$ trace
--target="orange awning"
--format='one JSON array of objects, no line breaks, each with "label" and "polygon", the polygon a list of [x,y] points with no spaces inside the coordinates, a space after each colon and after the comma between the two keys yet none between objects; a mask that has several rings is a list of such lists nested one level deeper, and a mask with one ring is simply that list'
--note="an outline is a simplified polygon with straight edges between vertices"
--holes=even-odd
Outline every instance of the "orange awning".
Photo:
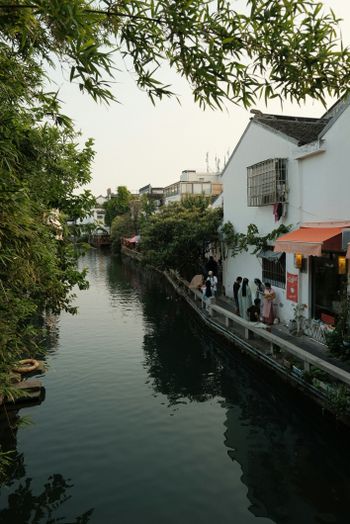
[{"label": "orange awning", "polygon": [[325,228],[321,227],[301,227],[301,228],[286,234],[278,238],[275,244],[274,251],[278,252],[295,253],[300,253],[306,256],[322,256],[322,250],[328,250],[341,251],[341,234],[344,227],[329,227]]}]

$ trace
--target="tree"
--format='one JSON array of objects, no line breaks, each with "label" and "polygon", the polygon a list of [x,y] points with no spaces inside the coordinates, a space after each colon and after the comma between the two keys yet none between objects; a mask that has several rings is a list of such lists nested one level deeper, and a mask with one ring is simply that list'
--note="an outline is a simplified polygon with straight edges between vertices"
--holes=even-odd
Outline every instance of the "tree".
[{"label": "tree", "polygon": [[[133,71],[139,87],[147,92],[152,101],[173,95],[171,88],[160,80],[157,74],[165,61],[190,83],[195,99],[201,106],[221,107],[226,99],[249,107],[259,98],[290,97],[299,102],[309,96],[324,102],[325,93],[338,96],[350,89],[350,52],[337,41],[338,21],[332,12],[324,12],[321,2],[305,0],[247,0],[247,13],[233,10],[229,0],[27,0],[2,0],[0,4],[0,248],[0,392],[9,391],[8,372],[14,360],[33,344],[35,319],[46,309],[57,312],[63,309],[74,312],[69,297],[74,284],[85,286],[84,274],[76,271],[76,257],[65,235],[61,241],[46,219],[54,206],[71,218],[78,218],[88,212],[93,202],[87,191],[77,197],[77,190],[89,181],[91,161],[93,154],[91,141],[80,150],[71,122],[61,111],[57,93],[48,93],[44,86],[48,65],[58,63],[68,68],[70,81],[77,82],[80,90],[88,93],[96,100],[108,102],[114,99],[110,86],[114,73],[114,52],[119,53]],[[162,267],[175,267],[186,272],[195,266],[206,241],[214,238],[219,215],[218,211],[205,211],[193,205],[186,207],[178,205],[152,217],[144,229],[144,244],[150,260]]]},{"label": "tree", "polygon": [[141,209],[141,215],[146,219],[153,214],[156,210],[157,209],[156,200],[151,196],[147,194],[143,194],[140,199]]},{"label": "tree", "polygon": [[124,237],[132,237],[136,233],[134,221],[131,217],[130,213],[126,213],[126,214],[115,217],[113,221],[111,229],[112,249],[112,253],[120,253],[121,249],[121,239]]},{"label": "tree", "polygon": [[[71,302],[71,291],[75,285],[86,287],[85,273],[77,271],[76,264],[77,256],[65,230],[64,217],[77,218],[88,213],[93,202],[90,193],[86,191],[77,196],[75,192],[90,180],[90,164],[93,157],[92,142],[88,141],[82,148],[77,145],[78,137],[67,118],[60,118],[58,101],[41,93],[43,79],[41,70],[29,56],[25,62],[6,45],[2,44],[0,50],[0,110],[2,116],[0,126],[0,347],[0,395],[14,394],[10,384],[9,371],[17,359],[34,351],[40,330],[40,317],[46,311],[57,313],[62,310],[74,313],[76,309]],[[59,213],[52,217],[53,208],[59,209]],[[49,113],[54,106],[54,113]]]},{"label": "tree", "polygon": [[3,45],[9,45],[13,53],[25,60],[32,56],[38,66],[43,59],[52,63],[53,55],[70,69],[70,81],[77,82],[81,90],[89,93],[96,99],[107,101],[113,99],[109,84],[113,73],[113,51],[120,54],[134,73],[138,86],[146,91],[153,101],[173,94],[169,86],[163,83],[157,74],[165,61],[190,83],[195,99],[202,105],[221,106],[223,101],[230,100],[248,107],[259,98],[289,97],[301,102],[307,95],[324,102],[325,92],[337,96],[349,90],[350,81],[350,50],[341,46],[337,19],[333,12],[325,9],[322,2],[305,0],[247,0],[247,8],[241,12],[233,9],[231,0],[95,0],[8,0],[0,7],[0,27]]},{"label": "tree", "polygon": [[176,269],[185,277],[190,278],[200,271],[205,253],[210,243],[215,243],[218,239],[218,229],[222,219],[222,209],[207,209],[208,202],[205,198],[193,197],[185,199],[183,202],[171,204],[162,208],[159,213],[152,215],[143,225],[141,229],[141,249],[144,260],[160,269]]},{"label": "tree", "polygon": [[111,226],[114,218],[118,216],[122,215],[128,212],[130,208],[130,203],[132,196],[130,192],[126,186],[118,186],[116,195],[113,195],[111,199],[105,203],[105,207],[106,211],[105,216],[105,221],[106,225]]}]

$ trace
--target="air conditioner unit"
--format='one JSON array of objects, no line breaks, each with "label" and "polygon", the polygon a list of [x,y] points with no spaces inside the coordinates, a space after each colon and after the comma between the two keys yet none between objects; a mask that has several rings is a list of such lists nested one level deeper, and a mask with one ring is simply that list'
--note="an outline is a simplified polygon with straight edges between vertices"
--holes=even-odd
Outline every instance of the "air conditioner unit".
[{"label": "air conditioner unit", "polygon": [[342,249],[343,251],[347,251],[348,245],[349,242],[350,244],[350,229],[344,229],[342,232]]}]

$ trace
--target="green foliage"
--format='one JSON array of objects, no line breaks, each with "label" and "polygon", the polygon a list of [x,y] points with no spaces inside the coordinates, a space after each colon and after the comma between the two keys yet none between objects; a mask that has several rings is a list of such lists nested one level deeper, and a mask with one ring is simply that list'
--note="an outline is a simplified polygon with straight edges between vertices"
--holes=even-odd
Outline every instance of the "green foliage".
[{"label": "green foliage", "polygon": [[208,209],[206,198],[186,198],[183,202],[171,204],[160,209],[159,213],[154,213],[141,227],[141,249],[145,261],[161,269],[175,269],[182,275],[189,278],[200,271],[204,256],[210,243],[218,242],[218,229],[222,219],[222,209]]},{"label": "green foliage", "polygon": [[[63,309],[74,314],[75,310],[71,303],[72,289],[75,285],[86,287],[85,273],[77,271],[76,264],[77,254],[68,238],[63,217],[77,218],[85,215],[94,203],[88,191],[77,196],[77,190],[90,180],[90,164],[93,157],[92,142],[88,141],[82,149],[77,143],[79,138],[67,117],[60,118],[59,105],[55,96],[42,93],[43,73],[29,55],[25,60],[2,42],[0,46],[0,112],[2,116],[0,124],[0,358],[0,393],[10,397],[13,392],[7,372],[21,355],[30,354],[38,340],[38,318],[46,311],[57,313]],[[60,210],[53,219],[51,211],[55,208]]]},{"label": "green foliage", "polygon": [[111,78],[118,73],[113,66],[113,52],[117,52],[134,72],[137,85],[147,92],[152,101],[174,95],[170,86],[161,81],[160,66],[165,62],[189,82],[195,99],[199,104],[220,107],[226,99],[249,107],[259,99],[286,98],[301,101],[310,96],[323,102],[326,93],[339,96],[350,88],[349,50],[341,45],[337,17],[319,1],[299,0],[247,0],[247,7],[240,12],[230,0],[88,0],[7,0],[0,9],[0,25],[3,41],[22,59],[34,58],[39,65],[43,60],[53,63],[54,56],[69,69],[69,78],[96,100],[109,101],[114,98],[110,89]]},{"label": "green foliage", "polygon": [[121,239],[124,237],[131,237],[136,234],[135,223],[129,212],[123,215],[120,215],[114,218],[111,229],[112,249],[113,253],[120,253],[121,247]]},{"label": "green foliage", "polygon": [[327,391],[327,399],[332,410],[335,412],[336,416],[341,416],[345,415],[349,413],[350,405],[350,390],[345,384],[341,384],[335,387],[329,387]]},{"label": "green foliage", "polygon": [[256,254],[263,249],[266,249],[272,241],[276,240],[279,236],[286,233],[290,230],[291,226],[286,226],[282,224],[277,228],[273,230],[269,233],[263,236],[259,234],[258,227],[254,224],[248,224],[247,233],[237,233],[234,228],[231,222],[226,222],[221,229],[221,235],[227,250],[230,250],[231,254],[233,257],[243,252],[247,252],[250,246],[255,246],[251,254]]},{"label": "green foliage", "polygon": [[340,292],[340,311],[336,318],[335,330],[325,333],[326,343],[331,352],[344,358],[350,358],[350,298],[348,294],[346,277],[344,278]]},{"label": "green foliage", "polygon": [[328,349],[333,353],[337,355],[340,355],[344,353],[343,341],[343,337],[341,331],[337,329],[332,330],[334,331],[326,332],[325,334],[325,338]]},{"label": "green foliage", "polygon": [[106,202],[104,205],[106,211],[105,216],[105,225],[111,226],[113,219],[117,216],[123,215],[129,211],[130,207],[130,203],[132,196],[129,190],[124,186],[118,186],[116,195]]},{"label": "green foliage", "polygon": [[13,451],[8,451],[6,452],[2,451],[1,446],[0,447],[0,487],[6,480],[7,476],[7,472],[12,463],[12,461],[14,453]]},{"label": "green foliage", "polygon": [[140,200],[141,208],[140,210],[143,217],[147,218],[153,214],[156,210],[157,209],[155,199],[146,194],[142,194]]}]

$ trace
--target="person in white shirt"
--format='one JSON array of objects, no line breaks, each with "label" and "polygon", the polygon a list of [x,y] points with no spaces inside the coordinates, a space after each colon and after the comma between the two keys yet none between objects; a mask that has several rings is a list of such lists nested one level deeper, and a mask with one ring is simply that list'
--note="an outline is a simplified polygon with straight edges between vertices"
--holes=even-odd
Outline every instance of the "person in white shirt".
[{"label": "person in white shirt", "polygon": [[213,273],[213,271],[209,271],[208,274],[207,281],[210,281],[212,294],[214,296],[216,295],[217,289],[218,280],[216,276]]}]

